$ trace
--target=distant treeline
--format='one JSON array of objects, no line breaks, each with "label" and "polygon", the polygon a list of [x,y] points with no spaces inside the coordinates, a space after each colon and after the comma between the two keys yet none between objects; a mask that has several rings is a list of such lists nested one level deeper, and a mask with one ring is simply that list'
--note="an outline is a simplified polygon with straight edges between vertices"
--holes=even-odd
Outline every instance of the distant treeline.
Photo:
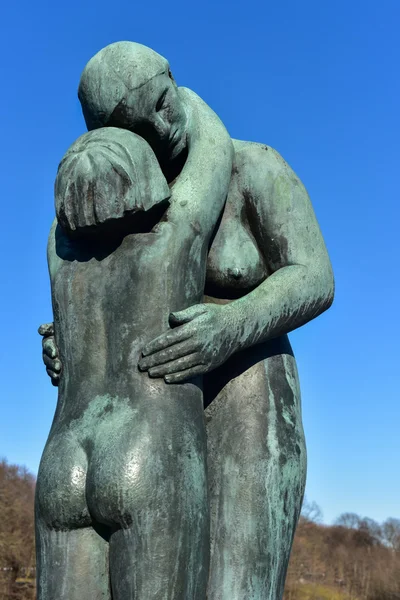
[{"label": "distant treeline", "polygon": [[332,527],[320,524],[320,509],[315,503],[311,504],[305,501],[294,541],[286,584],[284,600],[400,600],[400,519],[389,518],[382,525],[369,518],[352,513],[343,513]]},{"label": "distant treeline", "polygon": [[[348,513],[341,515],[334,526],[321,525],[321,512],[317,504],[304,501],[302,514],[296,534],[290,562],[284,600],[400,600],[400,520],[392,518],[380,524],[371,519]],[[24,468],[8,464],[4,459],[0,465],[0,600],[35,600],[35,588],[34,518],[33,513],[35,478]]]},{"label": "distant treeline", "polygon": [[35,479],[25,468],[8,464],[4,459],[0,464],[0,600],[30,600],[35,598],[32,576],[35,567],[34,536],[34,518],[33,514]]}]

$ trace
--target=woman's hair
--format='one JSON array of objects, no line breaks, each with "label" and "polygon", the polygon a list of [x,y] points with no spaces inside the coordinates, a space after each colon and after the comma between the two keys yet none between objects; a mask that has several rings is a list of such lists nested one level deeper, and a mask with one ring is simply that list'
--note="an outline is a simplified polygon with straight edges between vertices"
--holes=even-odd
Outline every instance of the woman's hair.
[{"label": "woman's hair", "polygon": [[117,220],[140,211],[147,211],[170,197],[170,190],[152,150],[144,139],[126,130],[109,127],[89,132],[80,137],[68,150],[59,166],[55,184],[55,205],[58,222],[70,234]]}]

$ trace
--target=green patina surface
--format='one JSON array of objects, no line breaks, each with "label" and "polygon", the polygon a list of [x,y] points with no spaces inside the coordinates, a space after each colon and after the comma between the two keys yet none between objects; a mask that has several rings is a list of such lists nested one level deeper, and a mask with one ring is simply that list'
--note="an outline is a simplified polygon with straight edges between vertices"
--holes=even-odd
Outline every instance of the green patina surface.
[{"label": "green patina surface", "polygon": [[281,156],[269,146],[231,139],[216,114],[191,90],[177,87],[165,59],[144,46],[125,41],[107,47],[90,60],[82,75],[78,93],[89,132],[74,143],[60,164],[56,185],[56,218],[49,236],[48,257],[55,325],[42,326],[44,358],[48,373],[59,392],[56,412],[39,471],[36,504],[38,600],[149,599],[276,600],[282,596],[290,550],[304,492],[306,459],[297,368],[287,334],[329,308],[333,298],[333,276],[328,256],[306,189]]}]

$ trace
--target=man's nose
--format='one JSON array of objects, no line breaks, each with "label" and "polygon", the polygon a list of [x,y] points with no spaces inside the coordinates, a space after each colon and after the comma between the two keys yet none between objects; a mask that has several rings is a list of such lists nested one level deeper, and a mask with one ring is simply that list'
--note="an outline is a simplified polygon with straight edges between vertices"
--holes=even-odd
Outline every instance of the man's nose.
[{"label": "man's nose", "polygon": [[153,126],[156,133],[159,138],[162,139],[166,138],[168,136],[169,130],[168,125],[164,120],[160,114],[156,114],[154,119],[153,122]]}]

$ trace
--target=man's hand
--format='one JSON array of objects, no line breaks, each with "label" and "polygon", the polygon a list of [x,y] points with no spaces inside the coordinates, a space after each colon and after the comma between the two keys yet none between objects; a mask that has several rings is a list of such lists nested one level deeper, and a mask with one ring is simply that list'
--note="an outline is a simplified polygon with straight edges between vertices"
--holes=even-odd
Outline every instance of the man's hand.
[{"label": "man's hand", "polygon": [[55,342],[54,333],[54,323],[48,323],[40,326],[38,330],[39,334],[43,337],[42,343],[43,355],[43,361],[46,367],[46,371],[50,378],[53,385],[58,387],[61,373],[61,363],[58,356],[58,350]]},{"label": "man's hand", "polygon": [[139,362],[139,370],[148,371],[149,377],[163,377],[167,383],[179,383],[187,380],[197,375],[207,373],[222,364],[235,350],[230,336],[231,330],[227,307],[211,304],[199,304],[179,312],[171,313],[169,321],[173,329],[169,330],[146,345],[142,352],[143,356]]}]

